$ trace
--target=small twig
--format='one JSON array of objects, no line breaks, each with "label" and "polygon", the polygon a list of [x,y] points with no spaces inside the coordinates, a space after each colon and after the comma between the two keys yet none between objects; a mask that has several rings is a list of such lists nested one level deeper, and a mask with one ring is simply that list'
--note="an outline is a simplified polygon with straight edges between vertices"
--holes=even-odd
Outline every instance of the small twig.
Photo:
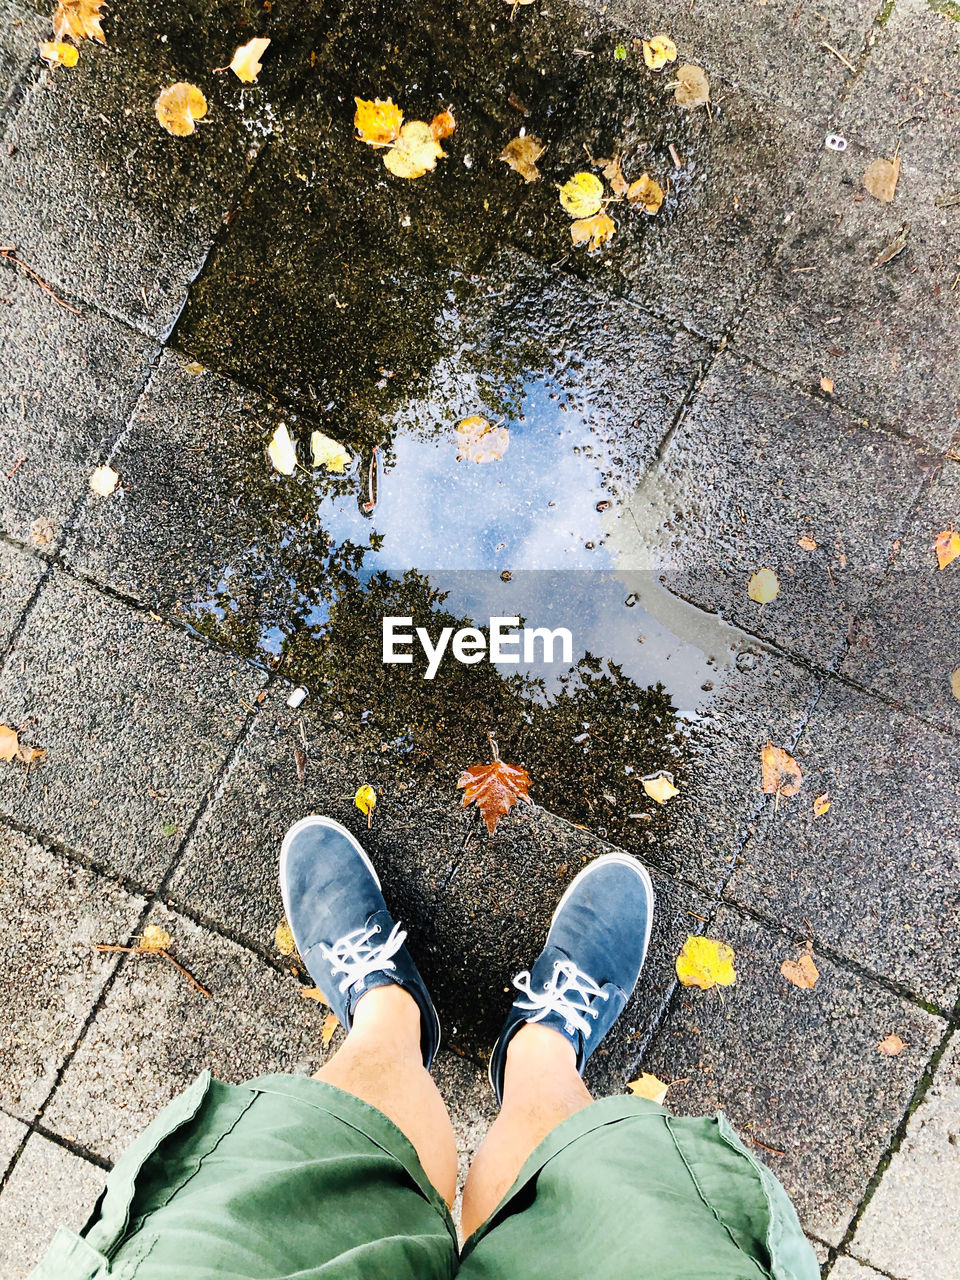
[{"label": "small twig", "polygon": [[683,167],[682,162],[673,143],[671,142],[668,147],[669,152],[676,168],[679,169]]},{"label": "small twig", "polygon": [[63,308],[75,315],[82,317],[82,312],[59,297],[48,283],[32,268],[16,256],[11,246],[0,246],[0,256],[13,263],[29,276]]},{"label": "small twig", "polygon": [[206,988],[196,979],[194,975],[181,964],[166,950],[161,950],[155,953],[163,957],[177,969],[191,984],[198,992],[206,997],[211,997],[211,992]]},{"label": "small twig", "polygon": [[821,47],[823,47],[833,54],[846,66],[852,71],[857,70],[845,55],[828,43],[821,41]]},{"label": "small twig", "polygon": [[102,953],[121,953],[133,955],[158,955],[164,958],[174,966],[191,984],[197,991],[207,997],[211,997],[211,992],[206,988],[181,964],[166,950],[154,947],[134,946],[128,946],[117,944],[95,944],[95,950]]},{"label": "small twig", "polygon": [[773,1155],[780,1156],[784,1156],[786,1155],[785,1151],[773,1148],[759,1141],[748,1134],[749,1140],[757,1147]]},{"label": "small twig", "polygon": [[8,480],[12,478],[26,461],[26,456],[20,456],[12,467],[5,475]]}]

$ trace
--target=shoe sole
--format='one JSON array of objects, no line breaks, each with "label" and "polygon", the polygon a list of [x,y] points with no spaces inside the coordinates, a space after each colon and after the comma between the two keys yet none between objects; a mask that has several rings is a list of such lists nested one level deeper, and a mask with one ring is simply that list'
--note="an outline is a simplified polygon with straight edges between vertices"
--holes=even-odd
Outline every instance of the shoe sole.
[{"label": "shoe sole", "polygon": [[[381,882],[374,866],[366,852],[350,831],[334,819],[320,815],[310,815],[298,821],[286,832],[281,845],[279,865],[279,874],[282,900],[286,921],[290,924],[291,914],[286,892],[286,859],[293,840],[300,832],[310,827],[318,826],[333,830],[344,836],[359,855],[372,876],[378,889],[382,892]],[[430,997],[437,1028],[437,1044],[435,1055],[439,1052],[442,1035],[442,1030],[437,1010]]]},{"label": "shoe sole", "polygon": [[[575,888],[585,880],[598,866],[616,863],[628,866],[638,874],[644,885],[649,901],[649,907],[643,945],[644,962],[648,950],[652,927],[656,897],[649,871],[636,858],[624,853],[616,852],[596,858],[580,871],[564,892],[554,911],[544,946],[548,945],[553,926],[562,908],[569,899]],[[496,1089],[492,1074],[492,1066],[496,1048],[496,1042],[488,1063],[487,1075],[491,1087],[496,1097]]]}]

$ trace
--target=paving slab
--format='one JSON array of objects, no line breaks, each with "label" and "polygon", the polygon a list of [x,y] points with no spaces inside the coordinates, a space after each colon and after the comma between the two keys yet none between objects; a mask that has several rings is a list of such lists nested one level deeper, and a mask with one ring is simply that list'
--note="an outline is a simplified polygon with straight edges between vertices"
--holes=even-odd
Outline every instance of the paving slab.
[{"label": "paving slab", "polygon": [[28,1130],[27,1125],[4,1112],[0,1111],[0,1164],[5,1175],[11,1161],[18,1150]]},{"label": "paving slab", "polygon": [[[960,923],[960,807],[960,764],[955,739],[935,731],[907,714],[830,680],[810,715],[794,753],[806,777],[799,796],[782,800],[755,838],[744,850],[727,889],[730,897],[786,923],[798,933],[809,930],[819,943],[876,973],[903,984],[924,999],[950,1008],[959,994],[952,946]],[[832,806],[823,817],[814,817],[813,798],[827,792]]]},{"label": "paving slab", "polygon": [[[729,330],[745,299],[759,283],[789,210],[804,194],[823,139],[805,123],[783,118],[773,106],[725,85],[717,86],[710,113],[677,106],[664,78],[624,62],[594,80],[593,62],[587,63],[576,109],[555,121],[550,148],[540,164],[544,180],[532,186],[510,235],[523,250],[717,340]],[[615,237],[598,251],[571,245],[570,219],[559,203],[556,187],[589,165],[589,156],[604,158],[619,152],[624,175],[630,182],[648,170],[667,193],[660,211],[652,217],[621,203],[608,207],[618,228]]]},{"label": "paving slab", "polygon": [[[943,1021],[815,953],[820,976],[814,990],[800,990],[780,976],[781,961],[798,956],[799,945],[789,936],[724,907],[705,932],[734,948],[737,983],[722,993],[683,988],[644,1063],[644,1069],[675,1082],[668,1096],[670,1107],[682,1115],[724,1111],[756,1158],[764,1160],[783,1182],[807,1231],[834,1246],[840,1241],[906,1109],[930,1055],[943,1035]],[[900,1055],[886,1058],[875,1049],[880,1040],[894,1031],[907,1043]]]},{"label": "paving slab", "polygon": [[[657,469],[627,505],[636,529],[625,534],[621,565],[667,567],[666,582],[675,593],[808,660],[829,667],[847,637],[853,618],[878,586],[909,505],[934,459],[916,448],[877,430],[726,352],[719,359],[664,449]],[[748,597],[748,582],[759,569],[772,569],[780,583],[774,601],[759,605]]]},{"label": "paving slab", "polygon": [[[830,44],[856,66],[869,40],[877,8],[872,0],[837,0],[813,4],[771,0],[760,16],[751,0],[700,0],[692,7],[687,0],[654,3],[650,0],[591,0],[592,6],[605,14],[608,21],[633,39],[647,39],[660,32],[668,32],[678,46],[678,61],[702,65],[709,74],[769,99],[809,121],[830,125],[831,115],[853,74],[825,45]],[[670,78],[669,64],[661,75]]]},{"label": "paving slab", "polygon": [[933,0],[897,0],[888,9],[869,56],[837,117],[845,136],[878,155],[901,154],[905,164],[929,177],[942,179],[944,195],[960,188],[960,94],[951,70],[960,54],[960,15],[951,4]]},{"label": "paving slab", "polygon": [[62,531],[94,468],[103,462],[111,441],[119,434],[149,374],[155,347],[142,337],[89,310],[78,316],[57,305],[51,297],[6,262],[0,271],[0,297],[3,301],[4,324],[0,336],[0,358],[8,372],[0,397],[0,431],[3,441],[0,470],[0,514],[3,529],[14,538],[43,550],[55,549],[62,539]]},{"label": "paving slab", "polygon": [[39,16],[11,0],[4,0],[0,7],[0,122],[20,87],[29,67],[37,55],[37,41],[45,38],[46,26]]},{"label": "paving slab", "polygon": [[189,138],[175,138],[159,127],[154,110],[156,98],[169,79],[88,42],[75,69],[46,68],[30,87],[8,125],[3,143],[8,151],[0,181],[0,242],[17,246],[18,255],[62,293],[92,303],[152,335],[166,335],[181,308],[187,291],[265,139],[259,108],[248,123],[243,115],[243,95],[236,77],[207,73],[200,85],[209,102],[207,121]]},{"label": "paving slab", "polygon": [[25,743],[47,749],[47,758],[25,777],[22,767],[8,767],[0,778],[0,811],[36,831],[64,843],[114,873],[156,883],[173,860],[183,834],[228,755],[264,675],[58,572],[48,579],[0,675],[0,704],[5,722],[18,728]]},{"label": "paving slab", "polygon": [[[958,393],[951,363],[960,329],[960,294],[952,287],[958,270],[947,248],[957,224],[957,207],[938,208],[942,183],[904,163],[892,202],[882,203],[862,189],[862,176],[877,154],[851,143],[844,152],[826,152],[806,188],[807,198],[797,207],[772,270],[763,281],[735,339],[735,346],[804,388],[818,389],[822,378],[832,380],[834,401],[855,413],[945,450],[957,429]],[[894,246],[906,225],[906,247],[881,266],[876,262]]]},{"label": "paving slab", "polygon": [[96,943],[126,943],[143,908],[143,900],[127,894],[108,879],[61,858],[7,827],[0,829],[3,917],[8,922],[2,970],[5,1014],[0,1044],[2,1067],[0,1105],[29,1121],[43,1104],[117,961],[115,956],[95,952]]},{"label": "paving slab", "polygon": [[883,1280],[882,1274],[871,1267],[866,1266],[849,1255],[843,1255],[837,1258],[834,1265],[827,1274],[834,1280]]},{"label": "paving slab", "polygon": [[842,674],[889,697],[922,718],[955,731],[960,730],[960,674],[960,643],[956,623],[960,607],[960,560],[939,571],[935,548],[938,534],[960,525],[960,465],[947,461],[917,496],[888,574],[878,582],[874,594],[852,630],[849,649],[841,665]]},{"label": "paving slab", "polygon": [[298,984],[241,947],[158,905],[149,920],[171,933],[170,953],[212,993],[202,996],[171,964],[156,956],[128,957],[104,1004],[89,1027],[44,1116],[44,1124],[55,1133],[82,1141],[86,1149],[113,1161],[162,1106],[207,1068],[224,1081],[238,1083],[268,1072],[314,1073],[327,1055],[320,1042],[324,1007],[301,997]]},{"label": "paving slab", "polygon": [[947,1280],[956,1275],[960,1259],[955,1227],[960,1206],[960,1164],[956,1152],[960,1139],[960,1037],[955,1032],[922,1101],[910,1119],[906,1133],[865,1210],[849,1248],[852,1254],[873,1266],[905,1280]]},{"label": "paving slab", "polygon": [[4,651],[30,599],[47,567],[41,558],[32,556],[5,542],[0,542],[0,654]]},{"label": "paving slab", "polygon": [[40,1259],[57,1229],[62,1225],[76,1231],[82,1227],[102,1188],[105,1174],[101,1168],[37,1133],[32,1133],[0,1197],[0,1268],[7,1280],[21,1280]]}]

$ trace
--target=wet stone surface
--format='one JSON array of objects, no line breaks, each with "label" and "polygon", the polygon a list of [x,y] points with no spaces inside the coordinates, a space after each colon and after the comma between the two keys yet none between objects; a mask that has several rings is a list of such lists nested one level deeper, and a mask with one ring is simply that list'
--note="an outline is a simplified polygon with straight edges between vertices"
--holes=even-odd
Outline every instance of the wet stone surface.
[{"label": "wet stone surface", "polygon": [[0,653],[4,652],[28,602],[46,569],[44,562],[38,557],[32,556],[0,541]]},{"label": "wet stone surface", "polygon": [[246,713],[243,704],[256,698],[262,675],[102,595],[58,572],[47,581],[0,675],[0,704],[7,722],[19,728],[22,742],[47,749],[47,760],[25,780],[21,766],[0,773],[0,811],[63,842],[101,866],[142,881],[157,880],[172,862],[186,828],[230,750]]},{"label": "wet stone surface", "polygon": [[[802,948],[792,939],[724,907],[707,932],[727,942],[734,950],[738,982],[719,999],[717,992],[683,987],[642,1066],[665,1080],[676,1080],[667,1099],[679,1114],[705,1114],[722,1108],[754,1156],[767,1163],[788,1189],[806,1230],[833,1245],[840,1240],[911,1097],[922,1066],[940,1040],[944,1023],[913,1005],[814,954],[820,977],[814,990],[801,990],[788,983],[779,972],[783,959],[795,958]],[[876,1051],[877,1042],[894,1030],[908,1045],[898,1057],[885,1057]]]},{"label": "wet stone surface", "polygon": [[[781,801],[775,814],[769,799],[766,825],[741,856],[727,891],[732,898],[788,924],[799,933],[809,928],[817,941],[858,964],[901,983],[921,997],[949,1009],[959,993],[952,945],[960,925],[960,890],[956,871],[960,862],[960,765],[952,741],[910,716],[830,681],[807,722],[794,753],[806,776],[802,793]],[[822,818],[813,816],[813,797],[828,792],[832,807]]]},{"label": "wet stone surface", "polygon": [[0,5],[0,123],[27,74],[36,54],[36,41],[45,37],[45,25],[39,16],[12,0],[4,0]]}]

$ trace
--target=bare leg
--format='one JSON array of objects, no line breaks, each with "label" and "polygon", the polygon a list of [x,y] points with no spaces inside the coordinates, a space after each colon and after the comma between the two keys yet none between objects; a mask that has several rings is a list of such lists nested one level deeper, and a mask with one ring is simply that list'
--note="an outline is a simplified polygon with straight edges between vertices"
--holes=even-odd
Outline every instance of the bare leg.
[{"label": "bare leg", "polygon": [[352,1027],[341,1049],[314,1077],[350,1093],[385,1113],[411,1142],[430,1181],[451,1207],[456,1194],[457,1170],[456,1141],[447,1108],[429,1072],[423,1067],[420,1042],[420,1011],[414,999],[398,985],[375,988],[362,996],[354,1010]]},{"label": "bare leg", "polygon": [[559,1033],[549,1028],[528,1023],[517,1031],[508,1046],[505,1070],[502,1108],[473,1161],[464,1189],[462,1219],[464,1237],[471,1235],[489,1216],[509,1189],[526,1160],[538,1144],[563,1120],[592,1103],[593,1099],[577,1073],[575,1052],[572,1045]]}]

